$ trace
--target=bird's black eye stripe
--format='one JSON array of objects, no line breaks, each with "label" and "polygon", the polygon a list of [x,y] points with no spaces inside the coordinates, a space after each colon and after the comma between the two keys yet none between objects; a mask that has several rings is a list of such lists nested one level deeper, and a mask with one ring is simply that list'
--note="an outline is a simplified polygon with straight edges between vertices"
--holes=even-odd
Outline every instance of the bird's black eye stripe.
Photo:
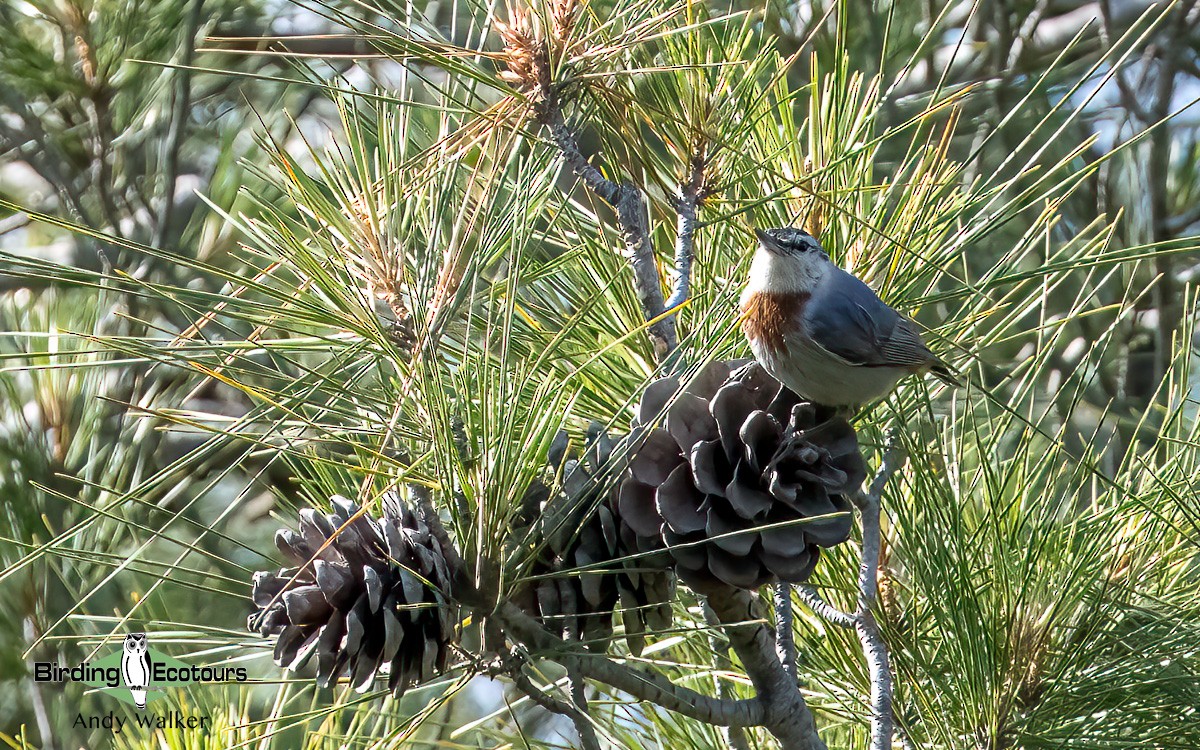
[{"label": "bird's black eye stripe", "polygon": [[760,240],[768,249],[777,254],[798,255],[821,249],[816,239],[801,229],[793,227],[781,227],[767,230],[755,230]]},{"label": "bird's black eye stripe", "polygon": [[800,230],[793,228],[789,228],[780,232],[780,237],[781,243],[788,247],[792,251],[798,253],[803,253],[811,250],[815,242],[811,236]]}]

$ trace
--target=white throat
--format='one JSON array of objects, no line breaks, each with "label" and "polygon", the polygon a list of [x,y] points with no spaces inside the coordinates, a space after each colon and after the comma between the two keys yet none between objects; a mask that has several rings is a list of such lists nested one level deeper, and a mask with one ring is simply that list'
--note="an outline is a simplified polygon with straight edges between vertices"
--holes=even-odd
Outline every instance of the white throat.
[{"label": "white throat", "polygon": [[833,265],[831,260],[816,251],[797,256],[780,256],[757,247],[751,266],[748,283],[742,298],[757,293],[787,294],[792,293],[811,293]]}]

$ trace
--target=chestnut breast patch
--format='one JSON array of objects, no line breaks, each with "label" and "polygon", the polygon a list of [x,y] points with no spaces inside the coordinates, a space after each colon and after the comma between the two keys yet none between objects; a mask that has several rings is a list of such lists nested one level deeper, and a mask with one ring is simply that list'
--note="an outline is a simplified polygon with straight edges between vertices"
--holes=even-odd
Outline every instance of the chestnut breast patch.
[{"label": "chestnut breast patch", "polygon": [[785,337],[798,326],[800,316],[811,295],[805,292],[773,293],[757,292],[750,295],[742,309],[742,328],[748,338],[772,350],[781,351],[785,348]]}]

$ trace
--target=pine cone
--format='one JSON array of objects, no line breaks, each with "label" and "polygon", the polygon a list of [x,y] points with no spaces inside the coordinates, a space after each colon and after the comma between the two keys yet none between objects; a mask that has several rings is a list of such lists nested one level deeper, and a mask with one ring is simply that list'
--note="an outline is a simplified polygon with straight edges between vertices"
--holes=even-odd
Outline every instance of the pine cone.
[{"label": "pine cone", "polygon": [[[681,392],[676,378],[663,378],[649,385],[640,406],[626,476],[619,487],[618,515],[641,549],[667,548],[674,560],[678,577],[696,588],[721,583],[752,590],[773,579],[799,583],[810,575],[818,560],[820,547],[829,547],[847,540],[851,526],[849,495],[865,480],[865,467],[852,426],[832,409],[805,402],[755,364],[713,362]],[[652,426],[665,413],[661,428]]]},{"label": "pine cone", "polygon": [[545,483],[537,482],[527,493],[521,522],[514,524],[538,550],[530,574],[537,577],[532,585],[515,596],[519,604],[559,635],[565,630],[601,651],[613,632],[613,615],[618,602],[630,652],[641,654],[646,631],[666,630],[672,622],[673,576],[665,569],[670,559],[660,554],[657,560],[624,559],[640,551],[628,544],[633,539],[621,536],[613,508],[615,497],[611,456],[621,446],[597,423],[591,424],[583,457],[567,455],[567,433],[560,433],[551,449],[549,468],[563,479],[559,491],[553,494]]},{"label": "pine cone", "polygon": [[325,516],[311,509],[302,510],[298,532],[281,528],[274,539],[281,555],[298,567],[254,573],[252,598],[259,611],[250,617],[249,627],[265,636],[278,635],[273,656],[277,665],[298,670],[316,654],[316,681],[322,687],[329,687],[348,669],[351,683],[360,693],[368,690],[377,674],[387,671],[389,690],[398,696],[413,683],[425,681],[445,668],[449,645],[455,638],[456,615],[448,597],[450,573],[440,545],[420,518],[395,493],[384,496],[384,517],[377,519],[359,515],[360,507],[343,497],[331,498],[335,511]]}]

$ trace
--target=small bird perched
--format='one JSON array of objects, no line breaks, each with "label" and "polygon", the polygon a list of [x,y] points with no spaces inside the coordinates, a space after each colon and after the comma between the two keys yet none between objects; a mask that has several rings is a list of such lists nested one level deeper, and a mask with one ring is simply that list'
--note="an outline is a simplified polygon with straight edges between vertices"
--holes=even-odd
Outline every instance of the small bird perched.
[{"label": "small bird perched", "polygon": [[756,231],[759,242],[751,267],[749,281],[741,297],[742,325],[756,359],[772,376],[803,397],[825,406],[850,406],[872,402],[888,394],[904,375],[929,372],[950,385],[959,385],[951,368],[925,346],[914,323],[885,304],[864,282],[834,264],[814,237],[799,229],[786,227]]}]

